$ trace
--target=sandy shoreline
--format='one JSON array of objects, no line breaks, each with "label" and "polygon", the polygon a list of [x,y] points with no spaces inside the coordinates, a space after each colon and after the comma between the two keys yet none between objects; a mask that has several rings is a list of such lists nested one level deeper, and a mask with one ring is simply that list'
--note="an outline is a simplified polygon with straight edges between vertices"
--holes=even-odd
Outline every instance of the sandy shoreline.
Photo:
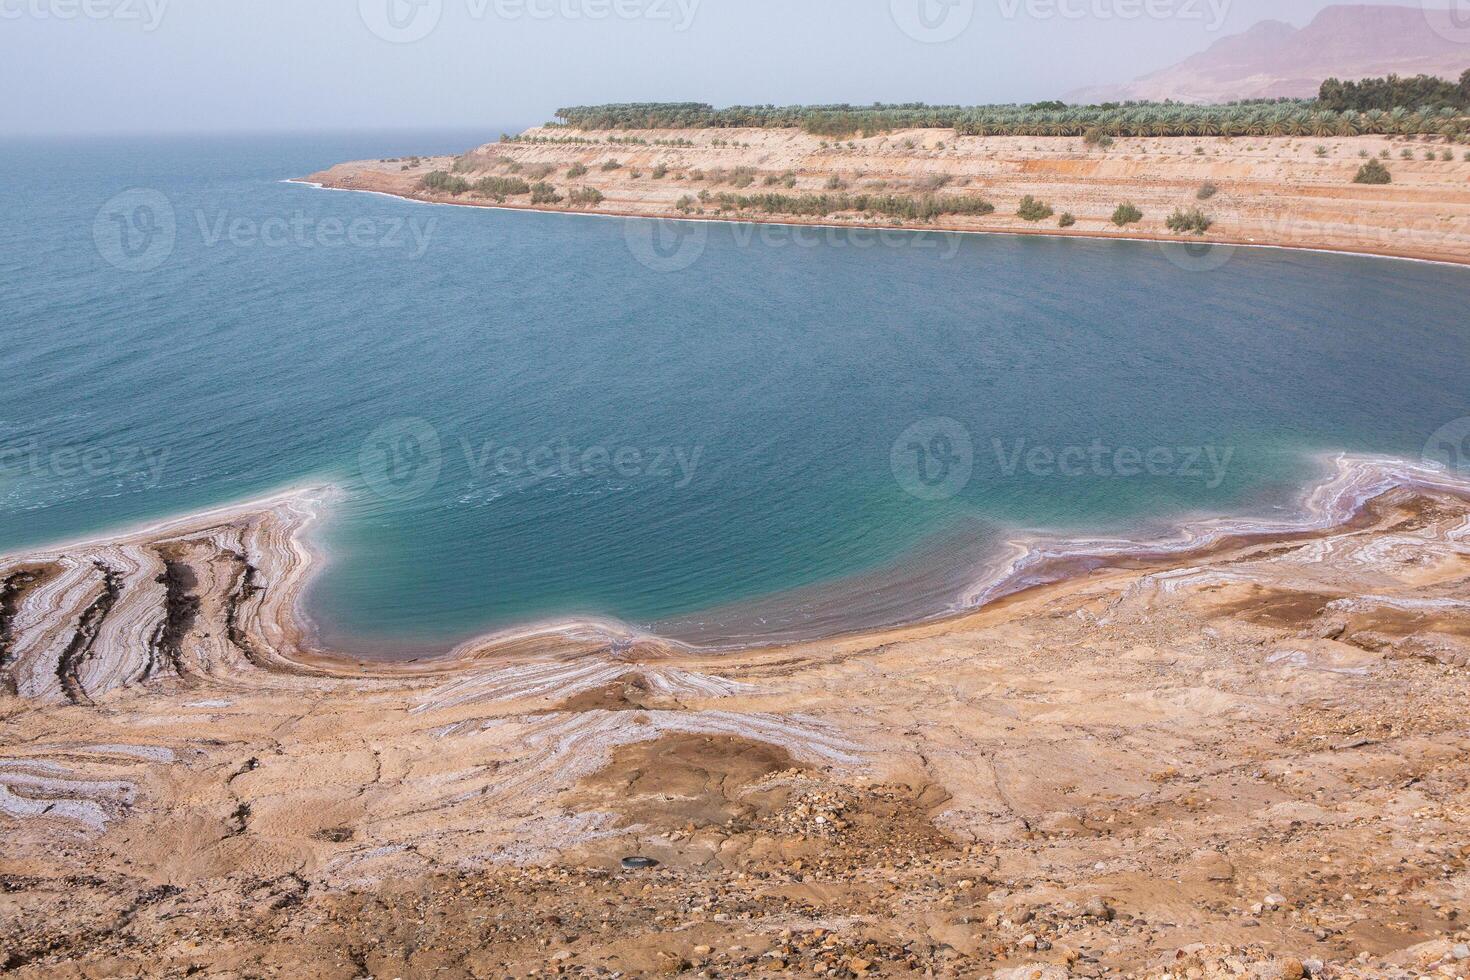
[{"label": "sandy shoreline", "polygon": [[860,225],[835,223],[819,219],[744,217],[692,217],[677,213],[653,213],[631,210],[574,211],[563,208],[431,199],[413,194],[330,186],[304,178],[281,181],[322,190],[375,195],[431,206],[456,207],[588,217],[658,220],[698,224],[749,224],[783,227],[867,232],[938,233],[943,234],[1085,240],[1174,245],[1182,248],[1208,246],[1362,256],[1436,265],[1470,266],[1470,256],[1445,256],[1432,251],[1394,251],[1378,248],[1274,244],[1215,236],[1192,240],[1170,235],[1146,235],[1097,231],[1070,232],[1057,229],[1046,231],[1026,228],[982,229],[949,226],[941,220],[921,227],[867,221]]},{"label": "sandy shoreline", "polygon": [[[557,131],[532,129],[525,136],[534,141],[487,144],[466,154],[466,179],[541,173],[563,193],[570,187],[594,187],[605,199],[594,207],[542,206],[426,192],[418,183],[431,170],[453,170],[455,157],[343,163],[297,181],[326,189],[366,191],[433,204],[610,216],[730,221],[778,226],[1000,234],[1137,241],[1227,247],[1275,247],[1463,264],[1470,263],[1470,167],[1452,147],[1456,160],[1392,160],[1396,183],[1378,188],[1351,183],[1352,174],[1365,155],[1422,153],[1427,145],[1370,137],[1303,139],[1148,138],[1123,140],[1109,152],[1087,149],[1079,139],[955,137],[951,130],[913,130],[831,146],[793,130],[663,131],[582,134],[592,145],[533,142]],[[696,203],[693,214],[675,208],[678,198],[703,191],[752,194],[772,191],[765,179],[793,182],[773,188],[776,193],[824,193],[832,180],[854,190],[882,185],[882,193],[919,195],[933,181],[944,181],[940,195],[980,195],[992,201],[998,210],[986,217],[943,216],[932,222],[905,225],[855,216],[807,218],[746,212],[714,214],[714,204]],[[1031,224],[1014,216],[1015,201],[1028,193],[1078,217],[1073,228],[1057,228],[1055,219]],[[1205,209],[1216,222],[1205,236],[1172,234],[1162,226],[1171,209],[1194,207]],[[1120,229],[1107,220],[1115,203],[1132,200],[1146,212],[1143,223]],[[608,141],[629,138],[689,141],[691,146],[627,145]],[[1218,194],[1200,202],[1194,192],[1206,183],[1218,186]],[[746,186],[720,176],[743,171],[755,179]],[[573,180],[565,176],[573,165],[587,170]],[[1186,268],[1209,268],[1184,256]],[[662,180],[648,176],[657,167],[667,172]]]},{"label": "sandy shoreline", "polygon": [[[1172,567],[1254,543],[1294,541],[1351,527],[1365,515],[1374,500],[1397,491],[1432,492],[1470,498],[1470,481],[1453,473],[1404,460],[1341,453],[1318,458],[1325,474],[1302,489],[1294,517],[1206,517],[1184,521],[1159,536],[1109,538],[1027,534],[1003,541],[994,558],[968,574],[954,597],[924,597],[901,618],[826,629],[797,627],[782,635],[758,636],[740,643],[695,641],[688,625],[700,621],[699,611],[677,618],[687,626],[670,634],[607,617],[569,617],[507,626],[467,638],[441,653],[409,645],[393,655],[329,649],[318,643],[316,628],[304,607],[304,598],[326,556],[310,543],[309,532],[341,490],[327,485],[304,485],[242,502],[58,544],[0,555],[0,586],[20,570],[59,563],[105,566],[108,555],[137,549],[158,551],[228,532],[242,534],[242,562],[251,569],[274,569],[281,578],[265,616],[255,623],[261,635],[249,641],[270,650],[273,662],[314,668],[454,671],[458,666],[556,649],[637,653],[641,657],[702,657],[758,654],[820,642],[842,642],[904,635],[908,631],[956,624],[996,604],[1038,588],[1059,585],[1110,570]],[[853,601],[853,589],[837,581],[822,602],[839,608]],[[168,620],[162,592],[149,614],[158,624]],[[789,599],[812,612],[806,589]],[[902,587],[877,576],[873,588]],[[114,665],[105,674],[121,678],[127,672]],[[12,671],[28,669],[12,654]],[[76,606],[72,613],[81,618],[89,607]],[[29,669],[48,675],[55,665]],[[227,596],[215,595],[210,603],[226,603]],[[778,596],[766,601],[782,603],[789,597]]]},{"label": "sandy shoreline", "polygon": [[[1470,502],[1458,480],[1380,460],[1342,459],[1335,478],[1316,485],[1295,533],[1198,536],[1205,548],[1088,568],[944,620],[823,640],[712,655],[555,623],[446,662],[357,665],[299,649],[288,625],[310,558],[295,546],[309,510],[278,498],[264,511],[228,509],[200,522],[169,520],[157,536],[0,561],[0,884],[0,963],[18,976],[231,975],[471,977],[568,973],[753,975],[794,971],[844,977],[1145,977],[1374,978],[1461,975],[1470,862],[1463,832],[1470,815]],[[631,855],[659,861],[655,869],[625,869]]]}]

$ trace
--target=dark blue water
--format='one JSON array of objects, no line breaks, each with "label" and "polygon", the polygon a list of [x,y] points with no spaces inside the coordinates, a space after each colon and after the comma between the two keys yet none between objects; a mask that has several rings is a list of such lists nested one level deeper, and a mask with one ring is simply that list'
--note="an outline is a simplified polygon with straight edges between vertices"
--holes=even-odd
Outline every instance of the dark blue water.
[{"label": "dark blue water", "polygon": [[1016,526],[1106,531],[1165,525],[1189,513],[1269,510],[1289,503],[1323,451],[1354,450],[1418,458],[1435,430],[1468,414],[1470,272],[1453,267],[1285,251],[1241,250],[1210,272],[1148,244],[1024,238],[793,233],[717,224],[684,226],[677,240],[619,219],[444,208],[281,183],[345,159],[462,150],[493,135],[482,132],[0,143],[0,328],[5,353],[0,398],[0,550],[59,539],[321,480],[346,491],[319,534],[332,558],[309,602],[328,639],[445,643],[494,627],[563,614],[603,614],[645,624],[897,567],[926,548],[978,548]]}]

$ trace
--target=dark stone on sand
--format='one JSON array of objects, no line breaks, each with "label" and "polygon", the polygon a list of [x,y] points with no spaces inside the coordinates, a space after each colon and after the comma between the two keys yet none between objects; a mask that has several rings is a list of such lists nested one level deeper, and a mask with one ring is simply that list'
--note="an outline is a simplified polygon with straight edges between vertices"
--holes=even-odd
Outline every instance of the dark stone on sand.
[{"label": "dark stone on sand", "polygon": [[640,856],[630,856],[622,859],[621,864],[624,869],[635,870],[644,870],[656,867],[659,863],[657,860]]}]

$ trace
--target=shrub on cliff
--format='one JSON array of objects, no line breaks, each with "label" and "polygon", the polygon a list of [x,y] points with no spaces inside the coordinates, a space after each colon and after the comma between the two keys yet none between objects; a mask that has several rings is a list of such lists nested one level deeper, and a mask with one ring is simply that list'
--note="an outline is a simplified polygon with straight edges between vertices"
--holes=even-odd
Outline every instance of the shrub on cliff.
[{"label": "shrub on cliff", "polygon": [[452,175],[444,171],[434,171],[421,178],[421,188],[434,192],[456,195],[464,193],[470,189],[471,185],[462,177]]},{"label": "shrub on cliff", "polygon": [[530,185],[520,178],[511,178],[491,176],[483,177],[473,185],[473,190],[477,194],[500,201],[507,197],[528,194],[531,190]]},{"label": "shrub on cliff", "polygon": [[495,157],[481,157],[472,152],[460,156],[455,159],[452,166],[452,171],[457,174],[471,173],[483,170],[494,165],[497,161]]},{"label": "shrub on cliff", "polygon": [[946,197],[927,197],[921,200],[932,203],[938,214],[954,214],[976,216],[985,216],[993,213],[995,209],[994,205],[983,198],[966,196],[948,196]]},{"label": "shrub on cliff", "polygon": [[1117,207],[1111,219],[1114,224],[1120,227],[1141,221],[1144,214],[1130,202],[1124,202]]},{"label": "shrub on cliff", "polygon": [[1045,203],[1036,199],[1031,195],[1026,195],[1021,201],[1016,212],[1018,216],[1027,221],[1034,222],[1040,221],[1050,217],[1054,214],[1054,210]]},{"label": "shrub on cliff", "polygon": [[691,195],[686,194],[681,197],[675,206],[677,210],[686,214],[692,211],[696,203],[696,199]]},{"label": "shrub on cliff", "polygon": [[1172,231],[1179,234],[1191,233],[1202,235],[1212,226],[1213,221],[1198,208],[1186,210],[1176,208],[1174,212],[1166,219],[1166,225]]},{"label": "shrub on cliff", "polygon": [[769,213],[818,217],[847,212],[882,215],[903,220],[929,221],[946,214],[981,216],[994,213],[994,205],[982,198],[967,196],[932,196],[912,197],[895,195],[849,194],[809,194],[789,195],[777,193],[746,195],[723,193],[713,196],[702,190],[700,200],[712,201],[723,210],[754,210]]},{"label": "shrub on cliff", "polygon": [[1072,213],[1065,212],[1059,216],[1058,227],[1065,228],[1075,225],[1076,219]]},{"label": "shrub on cliff", "polygon": [[569,191],[569,200],[572,205],[587,206],[595,206],[603,202],[604,196],[598,189],[583,186]]},{"label": "shrub on cliff", "polygon": [[554,186],[545,182],[538,182],[530,187],[532,205],[561,203],[562,197],[556,193]]},{"label": "shrub on cliff", "polygon": [[588,168],[584,165],[580,163],[574,163],[568,170],[566,175],[568,179],[576,179],[588,174]]},{"label": "shrub on cliff", "polygon": [[1215,196],[1218,192],[1217,186],[1209,182],[1207,182],[1200,187],[1196,193],[1196,198],[1201,201],[1208,200]]},{"label": "shrub on cliff", "polygon": [[1354,179],[1354,183],[1365,184],[1373,184],[1382,185],[1391,183],[1392,179],[1390,171],[1383,163],[1375,159],[1367,162],[1360,167]]}]

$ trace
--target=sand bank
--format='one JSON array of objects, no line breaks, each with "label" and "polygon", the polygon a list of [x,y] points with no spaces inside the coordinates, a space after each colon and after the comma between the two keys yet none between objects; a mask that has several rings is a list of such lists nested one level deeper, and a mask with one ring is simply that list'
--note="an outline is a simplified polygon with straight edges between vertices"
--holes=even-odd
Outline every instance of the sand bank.
[{"label": "sand bank", "polygon": [[[1017,541],[1017,554],[1061,555],[1068,575],[1041,582],[1042,561],[1015,561],[1006,596],[936,621],[810,642],[708,654],[600,624],[547,624],[419,664],[358,664],[304,645],[295,606],[314,557],[302,542],[329,499],[311,489],[119,536],[0,559],[0,825],[8,840],[0,865],[0,961],[23,976],[281,972],[296,976],[477,976],[578,971],[752,973],[783,966],[844,976],[1299,976],[1303,962],[1330,977],[1456,976],[1470,866],[1462,831],[1470,815],[1470,499],[1446,474],[1384,460],[1342,457],[1289,523],[1206,523],[1149,552]],[[622,868],[631,855],[660,861],[652,871]]]},{"label": "sand bank", "polygon": [[[1325,138],[1125,138],[1108,150],[1087,147],[1080,138],[958,137],[950,130],[911,130],[831,144],[796,130],[708,130],[596,132],[532,129],[521,142],[488,144],[468,152],[461,167],[468,181],[489,175],[544,179],[564,194],[573,187],[593,187],[605,198],[593,207],[531,206],[525,196],[498,202],[470,193],[455,195],[429,193],[419,185],[424,174],[455,168],[452,156],[343,163],[304,179],[325,188],[374,192],[434,203],[645,217],[697,218],[871,229],[896,227],[892,221],[848,215],[811,219],[717,210],[716,204],[696,201],[680,210],[679,201],[701,193],[833,193],[833,181],[847,193],[979,195],[997,206],[992,216],[949,216],[904,228],[1168,242],[1183,268],[1207,271],[1228,259],[1228,246],[1276,246],[1463,263],[1470,262],[1470,166],[1460,147],[1375,137]],[[1176,208],[1204,209],[1215,222],[1205,236],[1173,234],[1164,223]],[[1077,221],[1062,229],[1055,218],[1029,223],[1014,213],[1023,195],[1033,195]],[[1373,187],[1351,182],[1359,164],[1388,151],[1393,184]],[[1144,212],[1144,220],[1120,229],[1110,221],[1115,207],[1127,200]],[[572,135],[589,143],[537,142]],[[1197,195],[1207,183],[1217,192],[1204,201]],[[647,140],[646,144],[611,143],[614,138]],[[573,165],[587,170],[573,179],[566,175]],[[1201,255],[1202,243],[1223,247]],[[655,145],[685,140],[690,146]]]}]

